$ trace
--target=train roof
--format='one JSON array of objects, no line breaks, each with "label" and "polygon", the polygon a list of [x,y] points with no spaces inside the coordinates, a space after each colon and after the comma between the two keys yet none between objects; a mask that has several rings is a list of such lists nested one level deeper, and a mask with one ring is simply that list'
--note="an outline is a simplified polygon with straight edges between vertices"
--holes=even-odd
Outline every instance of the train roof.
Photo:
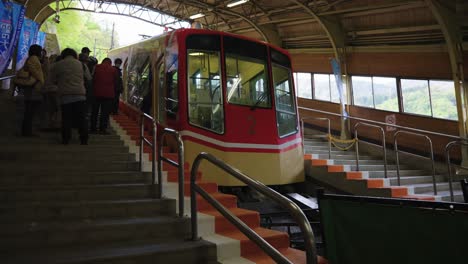
[{"label": "train roof", "polygon": [[231,33],[206,29],[184,28],[180,28],[182,29],[177,29],[173,31],[166,32],[162,34],[154,36],[150,38],[124,46],[114,49],[110,50],[109,52],[117,51],[118,50],[127,48],[133,46],[142,45],[143,43],[147,43],[164,38],[172,34],[179,35],[188,35],[192,33],[199,34],[217,34],[223,36],[229,36],[250,41],[255,42],[266,45],[277,50],[283,52],[281,53],[289,54],[287,50],[277,46],[260,40],[247,37]]}]

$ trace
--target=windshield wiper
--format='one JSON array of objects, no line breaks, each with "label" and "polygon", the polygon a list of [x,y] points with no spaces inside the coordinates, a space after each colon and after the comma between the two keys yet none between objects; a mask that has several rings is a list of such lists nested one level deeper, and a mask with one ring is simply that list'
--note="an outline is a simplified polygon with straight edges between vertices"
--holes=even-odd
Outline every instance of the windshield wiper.
[{"label": "windshield wiper", "polygon": [[255,110],[261,102],[264,102],[267,97],[267,93],[265,92],[263,92],[257,100],[255,104],[251,106],[250,110],[251,108],[251,110]]}]

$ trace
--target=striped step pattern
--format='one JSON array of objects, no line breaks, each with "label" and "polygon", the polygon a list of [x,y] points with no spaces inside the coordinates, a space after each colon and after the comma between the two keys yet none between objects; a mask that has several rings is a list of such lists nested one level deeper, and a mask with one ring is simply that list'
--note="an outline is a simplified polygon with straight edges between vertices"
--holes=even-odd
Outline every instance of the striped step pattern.
[{"label": "striped step pattern", "polygon": [[167,198],[154,199],[158,188],[150,184],[151,176],[149,172],[140,172],[136,157],[117,135],[91,135],[88,146],[82,146],[76,137],[68,146],[60,145],[60,135],[43,132],[36,138],[1,137],[0,142],[0,227],[0,255],[1,263],[9,264],[36,263],[145,263],[217,263],[217,254],[215,245],[204,240],[196,241],[186,240],[191,236],[189,219],[176,217],[176,200]]},{"label": "striped step pattern", "polygon": [[[384,166],[384,162],[378,158],[367,155],[360,155],[359,170],[356,164],[356,156],[355,152],[350,150],[344,151],[332,147],[332,155],[329,159],[328,146],[328,142],[322,139],[312,138],[304,138],[304,144],[306,153],[304,156],[307,165],[311,169],[306,170],[309,178],[317,178],[322,176],[316,176],[327,174],[336,178],[328,182],[339,188],[345,188],[347,192],[361,195],[384,196],[399,198],[403,198],[436,201],[450,201],[449,189],[447,180],[444,175],[436,175],[437,188],[438,193],[434,196],[432,174],[430,171],[418,169],[415,165],[400,165],[400,186],[398,185],[397,176],[396,165],[392,164],[387,164],[387,178],[385,178]],[[463,197],[459,183],[454,183],[454,193],[456,201],[462,201]]]},{"label": "striped step pattern", "polygon": [[[206,240],[216,243],[218,248],[218,262],[223,263],[276,263],[235,227],[207,202],[199,196],[197,196],[198,209],[199,213],[199,226],[200,232]],[[240,219],[294,263],[306,263],[305,254],[304,252],[289,247],[289,236],[285,233],[260,227],[260,217],[258,212],[243,209],[237,207],[237,198],[232,195],[220,193],[216,184],[211,182],[204,182],[201,172],[197,177],[197,184],[227,208]],[[139,133],[138,130],[133,129],[137,124],[131,124],[135,114],[114,116],[115,126],[116,130],[121,131],[125,138],[130,139],[129,144],[135,144],[135,133]],[[178,177],[176,169],[163,164],[166,174],[165,181],[163,186],[166,196],[177,198],[177,187]],[[184,179],[185,197],[184,201],[186,210],[190,209],[190,203],[189,164],[186,162]],[[177,161],[177,155],[174,153],[165,153],[165,156]],[[205,225],[200,223],[200,219],[209,219],[210,225]],[[327,263],[324,259],[319,256],[319,263]],[[132,112],[131,108],[123,111],[126,112]],[[234,254],[237,251],[239,255]],[[133,122],[136,123],[137,118]]]}]

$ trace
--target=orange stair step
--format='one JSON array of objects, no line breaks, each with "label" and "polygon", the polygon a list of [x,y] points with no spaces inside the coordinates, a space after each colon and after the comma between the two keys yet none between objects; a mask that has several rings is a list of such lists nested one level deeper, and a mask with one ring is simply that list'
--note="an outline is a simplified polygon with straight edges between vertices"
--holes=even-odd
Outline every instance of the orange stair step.
[{"label": "orange stair step", "polygon": [[[196,182],[197,185],[208,193],[212,194],[218,192],[218,186],[216,183],[210,182]],[[188,197],[191,193],[191,187],[190,182],[184,182],[184,195]]]},{"label": "orange stair step", "polygon": [[[258,212],[253,211],[235,207],[233,208],[229,208],[232,213],[247,225],[251,228],[260,228],[260,216]],[[237,232],[238,228],[233,225],[223,216],[218,211],[214,210],[203,210],[200,212],[211,215],[215,217],[215,232],[219,234],[223,232],[230,233]]]},{"label": "orange stair step", "polygon": [[[217,192],[215,193],[211,193],[211,196],[223,205],[224,207],[229,208],[236,208],[237,206],[237,197],[233,195],[224,194]],[[201,197],[201,196],[197,195],[198,212],[199,211],[203,212],[207,211],[211,211],[215,210],[208,202]]]}]

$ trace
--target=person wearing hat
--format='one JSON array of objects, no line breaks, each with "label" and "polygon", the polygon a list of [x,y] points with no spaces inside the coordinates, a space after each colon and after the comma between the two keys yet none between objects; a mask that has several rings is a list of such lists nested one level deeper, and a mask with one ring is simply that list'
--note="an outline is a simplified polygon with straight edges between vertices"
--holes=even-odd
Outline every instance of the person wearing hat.
[{"label": "person wearing hat", "polygon": [[86,54],[89,58],[89,56],[91,52],[91,51],[88,47],[84,47],[81,49],[81,53]]}]

